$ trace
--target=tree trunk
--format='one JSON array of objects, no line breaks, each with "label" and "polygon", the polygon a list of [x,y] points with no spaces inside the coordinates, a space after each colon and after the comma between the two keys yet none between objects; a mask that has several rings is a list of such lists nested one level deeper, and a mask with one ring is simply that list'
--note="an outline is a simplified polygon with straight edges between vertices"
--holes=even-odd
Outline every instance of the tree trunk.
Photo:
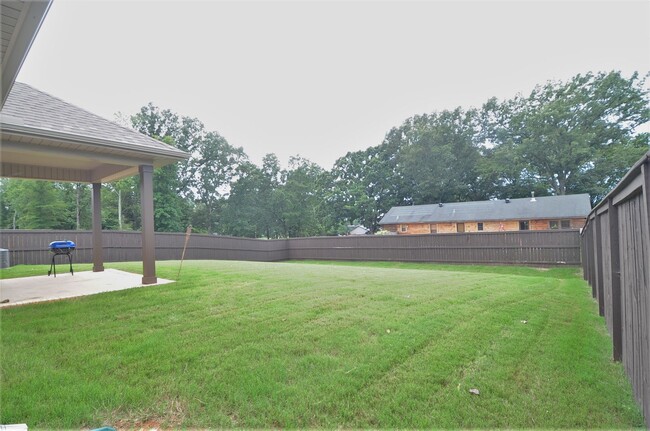
[{"label": "tree trunk", "polygon": [[566,176],[563,172],[561,175],[558,175],[557,182],[558,184],[557,195],[565,195],[566,193],[566,185],[567,181]]},{"label": "tree trunk", "polygon": [[75,186],[76,196],[76,230],[80,230],[81,226],[80,225],[80,185],[78,182]]},{"label": "tree trunk", "polygon": [[118,189],[118,228],[121,232],[123,230],[122,225],[122,208],[121,195],[121,191],[122,190]]}]

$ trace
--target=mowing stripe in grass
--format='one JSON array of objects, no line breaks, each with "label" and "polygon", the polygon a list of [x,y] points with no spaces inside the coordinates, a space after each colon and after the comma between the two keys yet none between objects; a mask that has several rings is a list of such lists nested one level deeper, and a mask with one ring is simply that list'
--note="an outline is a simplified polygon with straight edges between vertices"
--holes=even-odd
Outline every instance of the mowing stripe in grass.
[{"label": "mowing stripe in grass", "polygon": [[[610,361],[609,341],[585,283],[574,275],[522,268],[488,269],[425,266],[397,268],[374,263],[365,265],[187,261],[178,283],[3,310],[0,360],[2,395],[1,422],[27,422],[31,428],[75,428],[115,424],[135,426],[149,420],[171,427],[449,427],[507,427],[520,428],[581,427],[626,428],[643,425],[621,366]],[[178,262],[158,262],[159,276],[173,278]],[[137,262],[110,266],[130,270],[139,269]],[[472,396],[466,390],[478,386],[482,395]]]}]

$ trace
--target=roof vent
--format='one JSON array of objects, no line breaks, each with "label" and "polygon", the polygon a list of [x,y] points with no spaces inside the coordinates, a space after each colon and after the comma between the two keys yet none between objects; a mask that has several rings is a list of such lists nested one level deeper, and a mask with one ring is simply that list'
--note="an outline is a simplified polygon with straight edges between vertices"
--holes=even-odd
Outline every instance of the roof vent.
[{"label": "roof vent", "polygon": [[510,203],[510,198],[506,198],[505,201],[505,203]]},{"label": "roof vent", "polygon": [[439,204],[439,207],[443,207],[443,203],[441,201]]},{"label": "roof vent", "polygon": [[530,202],[536,202],[534,191],[531,192],[531,197]]}]

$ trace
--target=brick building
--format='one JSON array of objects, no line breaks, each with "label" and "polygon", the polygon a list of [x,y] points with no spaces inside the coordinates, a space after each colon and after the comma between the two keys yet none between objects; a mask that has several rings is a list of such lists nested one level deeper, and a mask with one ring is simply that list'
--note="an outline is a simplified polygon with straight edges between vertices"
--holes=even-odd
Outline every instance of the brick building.
[{"label": "brick building", "polygon": [[392,207],[379,223],[384,230],[400,234],[426,234],[468,232],[485,232],[529,230],[577,229],[582,227],[591,209],[589,194],[537,197],[518,199],[495,200]]}]

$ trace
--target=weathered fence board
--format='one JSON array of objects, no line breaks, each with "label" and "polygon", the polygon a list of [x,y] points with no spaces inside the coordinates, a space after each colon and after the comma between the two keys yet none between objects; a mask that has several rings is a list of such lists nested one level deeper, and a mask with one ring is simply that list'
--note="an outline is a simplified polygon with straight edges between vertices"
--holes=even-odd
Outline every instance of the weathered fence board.
[{"label": "weathered fence board", "polygon": [[650,427],[650,200],[650,152],[648,152],[628,173],[612,192],[599,204],[592,211],[583,230],[581,245],[584,275],[592,287],[592,294],[598,301],[607,323],[607,327],[613,339],[613,358],[622,362],[632,383],[634,394],[644,413],[646,424]]}]

